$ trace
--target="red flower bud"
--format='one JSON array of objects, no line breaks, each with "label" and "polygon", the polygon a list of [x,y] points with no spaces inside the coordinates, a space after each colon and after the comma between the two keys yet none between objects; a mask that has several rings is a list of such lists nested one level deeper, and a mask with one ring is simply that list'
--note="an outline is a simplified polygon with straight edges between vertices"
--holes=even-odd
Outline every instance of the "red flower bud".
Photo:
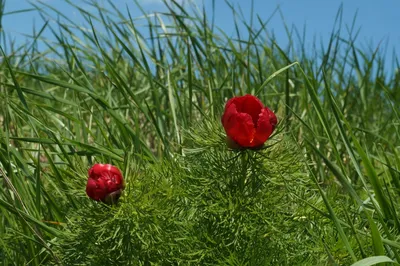
[{"label": "red flower bud", "polygon": [[274,130],[277,123],[277,119],[275,115],[268,107],[264,107],[262,103],[257,97],[250,95],[231,98],[226,104],[224,113],[221,120],[224,128],[228,137],[242,147],[247,148],[256,148],[262,146],[268,139]]},{"label": "red flower bud", "polygon": [[117,201],[124,187],[124,181],[120,170],[116,167],[110,164],[95,164],[88,172],[89,177],[87,182],[86,191],[87,195],[92,199],[98,201],[102,201],[108,203],[112,203]]}]

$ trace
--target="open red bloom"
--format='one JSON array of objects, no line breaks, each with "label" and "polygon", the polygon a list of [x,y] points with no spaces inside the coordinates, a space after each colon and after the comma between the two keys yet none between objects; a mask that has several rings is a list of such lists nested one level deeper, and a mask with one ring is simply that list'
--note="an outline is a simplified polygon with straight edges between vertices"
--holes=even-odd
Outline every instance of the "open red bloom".
[{"label": "open red bloom", "polygon": [[106,202],[110,200],[112,201],[116,201],[120,195],[124,187],[124,181],[120,170],[116,167],[110,164],[95,164],[88,172],[89,177],[87,182],[86,191],[87,195],[94,200]]},{"label": "open red bloom", "polygon": [[263,145],[268,139],[274,130],[277,123],[277,119],[275,115],[268,107],[264,107],[262,103],[257,97],[250,95],[231,98],[226,104],[224,113],[221,120],[224,128],[228,137],[242,147],[249,148],[255,148]]}]

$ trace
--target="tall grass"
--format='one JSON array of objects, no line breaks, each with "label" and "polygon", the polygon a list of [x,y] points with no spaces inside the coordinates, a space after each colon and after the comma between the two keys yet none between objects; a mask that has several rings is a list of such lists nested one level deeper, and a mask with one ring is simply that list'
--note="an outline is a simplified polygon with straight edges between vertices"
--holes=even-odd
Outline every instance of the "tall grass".
[{"label": "tall grass", "polygon": [[[32,6],[43,18],[43,25],[39,31],[33,31],[31,41],[19,47],[1,31],[1,95],[0,180],[3,188],[0,193],[0,258],[4,265],[21,265],[62,264],[65,253],[55,251],[72,232],[66,230],[71,215],[87,207],[84,189],[87,168],[94,162],[109,162],[122,168],[131,183],[143,165],[159,165],[191,153],[186,148],[202,142],[205,147],[213,145],[213,135],[207,133],[197,140],[184,132],[196,130],[202,125],[219,121],[226,98],[247,93],[255,94],[277,113],[280,121],[280,135],[297,145],[289,147],[301,155],[298,159],[304,167],[296,170],[305,186],[289,193],[310,210],[300,217],[310,234],[324,250],[324,256],[316,251],[320,263],[334,264],[364,263],[399,262],[399,209],[400,181],[399,124],[400,80],[397,72],[385,68],[384,53],[378,48],[366,51],[356,46],[357,25],[343,25],[341,21],[342,9],[339,9],[329,43],[312,53],[307,51],[299,29],[288,30],[289,47],[281,47],[267,29],[268,21],[253,13],[250,23],[239,16],[233,5],[227,4],[232,10],[236,36],[228,36],[213,23],[214,19],[203,8],[185,7],[173,0],[163,2],[168,12],[148,14],[136,19],[110,1],[101,5],[95,1],[88,1],[95,11],[84,10],[72,1],[68,1],[86,22],[84,28],[46,2],[33,2]],[[283,232],[285,224],[277,218],[272,226]],[[295,242],[291,234],[287,239],[274,240],[283,245]],[[51,32],[55,42],[41,37],[44,31]],[[246,263],[232,255],[231,265]],[[0,1],[0,16],[4,15],[5,1]],[[206,260],[217,262],[221,259],[216,255]],[[398,58],[393,58],[394,67],[399,68]],[[304,264],[315,262],[315,258],[304,260]]]}]

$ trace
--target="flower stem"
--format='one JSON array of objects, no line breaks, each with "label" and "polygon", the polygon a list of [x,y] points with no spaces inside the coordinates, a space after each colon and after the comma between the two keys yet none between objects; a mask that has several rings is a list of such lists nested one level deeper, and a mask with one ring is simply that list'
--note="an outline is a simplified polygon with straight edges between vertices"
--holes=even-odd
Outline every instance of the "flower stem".
[{"label": "flower stem", "polygon": [[241,156],[242,170],[242,174],[240,179],[239,180],[239,188],[241,193],[244,194],[245,187],[246,183],[247,176],[248,160],[248,155],[247,151],[244,151]]}]

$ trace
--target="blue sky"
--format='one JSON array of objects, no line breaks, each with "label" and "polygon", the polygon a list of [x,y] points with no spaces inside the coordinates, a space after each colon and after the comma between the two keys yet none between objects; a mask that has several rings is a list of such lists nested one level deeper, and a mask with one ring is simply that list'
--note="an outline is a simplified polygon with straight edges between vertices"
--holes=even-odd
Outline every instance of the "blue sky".
[{"label": "blue sky", "polygon": [[[343,2],[344,11],[343,16],[343,23],[351,25],[355,14],[358,10],[356,27],[361,29],[357,43],[366,49],[370,46],[375,48],[381,41],[387,45],[389,61],[394,48],[399,56],[400,46],[400,0],[348,0]],[[326,42],[329,38],[338,8],[342,2],[334,0],[254,0],[254,11],[263,19],[269,18],[278,5],[288,26],[294,25],[301,30],[305,24],[307,28],[307,43],[311,45],[314,36]],[[26,38],[22,34],[30,34],[34,20],[37,30],[43,24],[42,19],[34,12],[27,13],[8,15],[3,18],[3,27],[5,32],[19,42],[23,42]],[[216,14],[215,19],[216,25],[229,35],[233,34],[232,12],[223,0],[215,0]],[[269,31],[273,31],[279,44],[283,47],[288,43],[281,16],[277,12],[268,24]],[[62,10],[64,14],[78,21],[81,20],[74,9],[61,0],[43,0],[48,4]],[[31,7],[28,0],[6,0],[6,12]],[[147,11],[165,11],[161,0],[139,0]],[[240,7],[247,19],[251,12],[251,0],[230,0],[236,7]],[[134,17],[140,13],[134,7],[133,0],[113,0],[115,4],[125,11],[127,3]],[[193,0],[200,6],[204,3],[207,10],[211,10],[211,0]],[[72,0],[72,2],[82,5],[80,0]],[[32,4],[39,1],[31,0]]]}]

